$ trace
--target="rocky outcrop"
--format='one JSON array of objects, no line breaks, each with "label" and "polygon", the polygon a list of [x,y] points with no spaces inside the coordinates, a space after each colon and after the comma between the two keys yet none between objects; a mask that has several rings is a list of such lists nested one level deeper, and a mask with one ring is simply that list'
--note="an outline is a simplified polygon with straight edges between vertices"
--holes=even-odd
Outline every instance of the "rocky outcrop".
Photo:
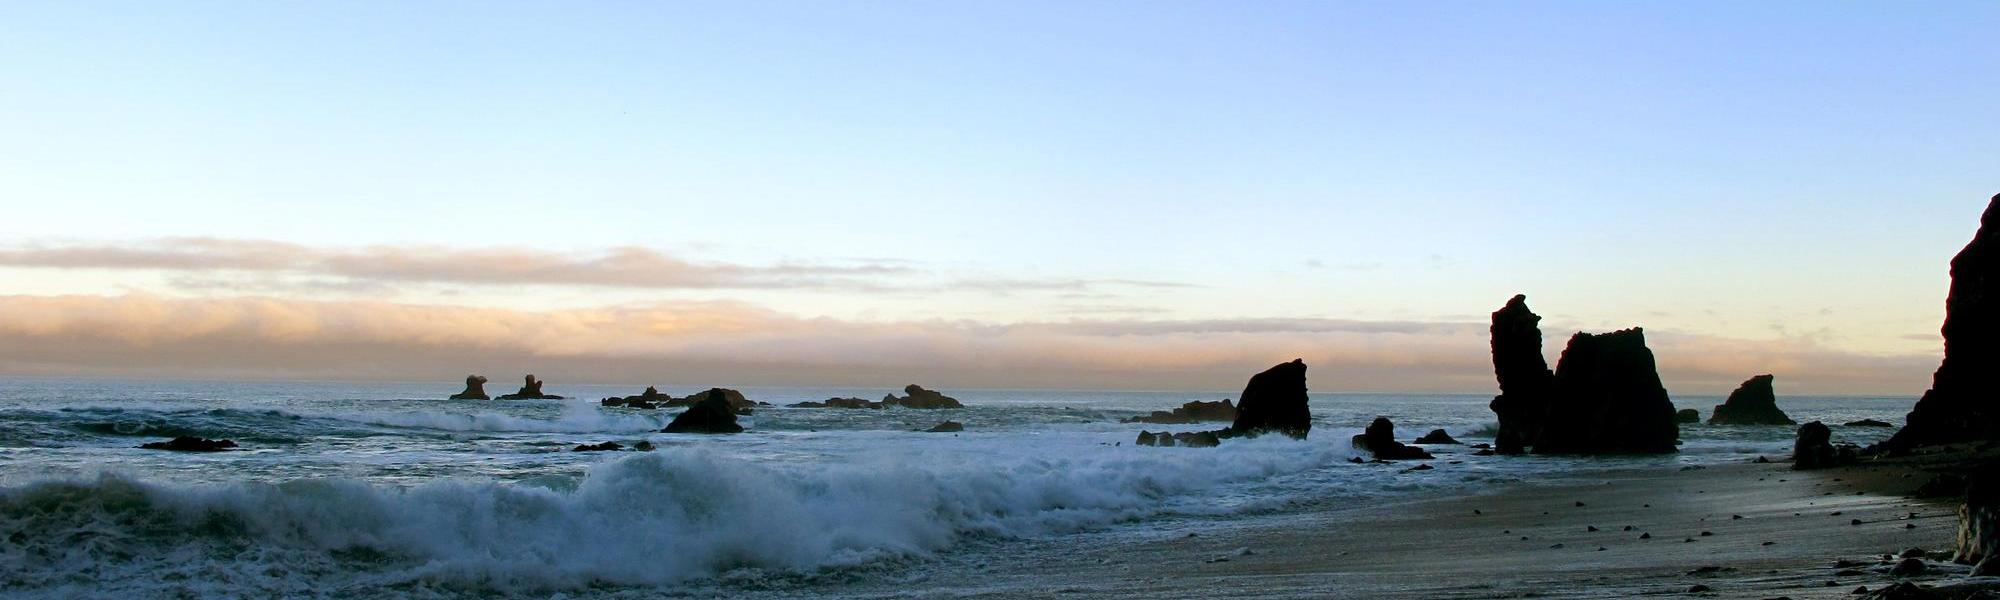
[{"label": "rocky outcrop", "polygon": [[475,375],[468,375],[465,380],[465,391],[450,396],[449,399],[458,400],[487,400],[491,399],[482,386],[488,381],[486,377]]},{"label": "rocky outcrop", "polygon": [[1491,316],[1491,351],[1496,376],[1501,392],[1489,405],[1500,421],[1495,440],[1496,451],[1506,454],[1521,454],[1538,439],[1554,396],[1554,373],[1550,371],[1542,352],[1542,337],[1539,327],[1540,318],[1527,307],[1524,295],[1516,295]]},{"label": "rocky outcrop", "polygon": [[689,407],[697,405],[704,401],[712,394],[719,394],[725,400],[732,411],[741,414],[747,414],[747,411],[761,404],[747,399],[740,391],[727,388],[712,388],[707,390],[679,398],[671,398],[659,404],[664,407]]},{"label": "rocky outcrop", "polygon": [[1958,511],[1960,522],[1954,559],[1958,563],[1974,565],[1973,575],[2000,575],[2000,561],[1993,558],[2000,553],[2000,467],[1989,465],[1969,478],[1969,484],[1964,488],[1965,498]]},{"label": "rocky outcrop", "polygon": [[897,406],[918,409],[939,409],[960,408],[964,407],[958,400],[912,383],[904,388],[906,396],[900,397],[893,394],[887,394],[880,403],[885,406]]},{"label": "rocky outcrop", "polygon": [[588,444],[575,446],[572,451],[577,452],[619,451],[623,449],[622,445],[613,441],[607,441],[597,444]]},{"label": "rocky outcrop", "polygon": [[503,395],[497,398],[501,400],[540,399],[552,399],[556,400],[563,399],[563,396],[543,393],[542,388],[544,383],[531,374],[525,376],[523,386],[515,393]]},{"label": "rocky outcrop", "polygon": [[1943,326],[1944,358],[1934,374],[1932,387],[1921,397],[1907,417],[1905,426],[1881,446],[1892,451],[1921,446],[2000,437],[2000,196],[1993,197],[1982,216],[1980,227],[1971,241],[1950,262],[1951,281]]},{"label": "rocky outcrop", "polygon": [[1430,432],[1416,439],[1413,443],[1417,444],[1432,445],[1452,445],[1461,444],[1461,442],[1453,438],[1443,429],[1435,429]]},{"label": "rocky outcrop", "polygon": [[1642,329],[1635,328],[1602,334],[1577,333],[1571,338],[1560,359],[1555,374],[1554,394],[1539,436],[1532,443],[1535,452],[1546,454],[1605,454],[1674,453],[1679,430],[1675,420],[1676,410],[1660,380],[1652,351],[1647,348]]},{"label": "rocky outcrop", "polygon": [[721,388],[714,388],[701,395],[702,399],[674,418],[662,431],[669,433],[738,433],[744,430],[736,421],[736,412],[731,408],[728,391]]},{"label": "rocky outcrop", "polygon": [[1833,467],[1853,463],[1857,454],[1857,448],[1851,444],[1834,444],[1831,439],[1831,429],[1819,421],[1813,421],[1799,427],[1796,438],[1793,456],[1794,464],[1793,468],[1797,470],[1807,470]]},{"label": "rocky outcrop", "polygon": [[1728,396],[1724,403],[1716,406],[1709,420],[1709,424],[1752,425],[1792,425],[1797,423],[1776,406],[1773,385],[1774,375],[1765,374],[1752,377],[1744,382]]},{"label": "rocky outcrop", "polygon": [[861,409],[884,409],[884,404],[859,398],[830,398],[823,402],[802,402],[788,405],[792,408],[838,408]]},{"label": "rocky outcrop", "polygon": [[1695,409],[1689,408],[1687,409],[1681,409],[1676,412],[1675,421],[1679,424],[1697,424],[1701,421],[1699,412]]},{"label": "rocky outcrop", "polygon": [[1394,437],[1393,423],[1385,417],[1377,417],[1365,428],[1364,433],[1352,437],[1352,443],[1355,447],[1372,453],[1377,460],[1429,459],[1434,457],[1422,449],[1400,443]]},{"label": "rocky outcrop", "polygon": [[1220,444],[1220,436],[1215,432],[1181,432],[1177,433],[1141,431],[1135,443],[1139,445],[1170,447],[1175,446],[1198,447],[1214,447]]},{"label": "rocky outcrop", "polygon": [[143,444],[140,448],[145,449],[196,452],[213,452],[236,448],[237,444],[228,439],[214,440],[190,436],[182,436],[166,442],[155,442]]},{"label": "rocky outcrop", "polygon": [[1301,358],[1274,366],[1251,377],[1237,403],[1237,417],[1229,428],[1220,432],[1223,437],[1254,436],[1269,432],[1278,432],[1297,439],[1305,439],[1309,434],[1311,423],[1306,384],[1306,367]]},{"label": "rocky outcrop", "polygon": [[931,433],[962,432],[964,429],[964,424],[955,421],[946,420],[924,431]]},{"label": "rocky outcrop", "polygon": [[1130,423],[1175,424],[1189,424],[1208,421],[1233,422],[1237,416],[1237,410],[1230,400],[1212,402],[1190,401],[1170,411],[1154,411],[1149,415],[1134,417],[1124,421]]},{"label": "rocky outcrop", "polygon": [[648,386],[640,395],[621,397],[606,398],[601,400],[602,406],[621,406],[639,409],[656,409],[658,405],[668,403],[675,399],[672,396],[659,392],[656,387]]}]

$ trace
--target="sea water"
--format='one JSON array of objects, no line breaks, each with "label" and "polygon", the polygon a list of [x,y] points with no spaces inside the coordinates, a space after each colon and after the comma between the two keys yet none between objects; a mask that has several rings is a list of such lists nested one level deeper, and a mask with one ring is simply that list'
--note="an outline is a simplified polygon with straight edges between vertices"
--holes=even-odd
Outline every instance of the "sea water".
[{"label": "sea water", "polygon": [[[879,398],[891,389],[742,388],[749,399],[773,404],[739,419],[747,431],[732,436],[658,433],[678,411],[600,407],[598,398],[636,394],[642,386],[549,385],[567,400],[465,401],[442,399],[460,389],[455,383],[255,382],[15,378],[0,382],[0,594],[50,597],[497,596],[641,596],[683,593],[836,596],[852,590],[898,588],[927,570],[1023,559],[1020,550],[1055,544],[1110,544],[1338,510],[1364,511],[1414,498],[1624,466],[1680,467],[1787,455],[1794,430],[1783,426],[1683,426],[1683,451],[1672,456],[1610,458],[1474,457],[1466,447],[1435,447],[1431,472],[1355,462],[1348,438],[1378,415],[1391,417],[1405,441],[1438,427],[1469,443],[1490,441],[1489,396],[1314,393],[1314,432],[1306,441],[1267,436],[1205,448],[1135,446],[1138,430],[1211,430],[1216,424],[1170,426],[1124,423],[1124,419],[1198,400],[1231,398],[1231,392],[1144,392],[945,390],[967,409],[792,409],[782,405],[838,397]],[[1782,397],[1779,406],[1799,421],[1901,420],[1913,397]],[[215,454],[138,449],[178,435],[233,439],[240,448]],[[655,444],[652,452],[572,452],[579,443]],[[1865,444],[1886,437],[1888,429],[1835,427],[1837,439]],[[1684,396],[1676,404],[1709,412],[1718,397]],[[966,425],[962,433],[921,432],[946,418]],[[682,396],[705,388],[660,386]]]}]

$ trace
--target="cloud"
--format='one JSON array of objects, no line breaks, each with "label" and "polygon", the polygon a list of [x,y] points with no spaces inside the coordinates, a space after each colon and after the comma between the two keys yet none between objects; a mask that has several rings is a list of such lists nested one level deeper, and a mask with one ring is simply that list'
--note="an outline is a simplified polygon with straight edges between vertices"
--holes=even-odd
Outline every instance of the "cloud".
[{"label": "cloud", "polygon": [[[689,302],[542,311],[377,302],[339,302],[250,297],[184,299],[127,294],[123,296],[0,296],[0,371],[17,373],[454,380],[470,372],[506,377],[529,371],[562,381],[710,385],[849,385],[894,388],[910,382],[961,387],[1171,389],[1232,390],[1258,369],[1297,357],[1312,365],[1312,386],[1321,391],[1492,392],[1493,386],[1485,323],[1382,322],[1326,319],[1150,320],[1124,318],[1015,323],[963,321],[861,321],[797,317],[738,302]],[[1828,350],[1804,342],[1733,340],[1648,331],[1670,389],[1680,393],[1723,393],[1751,374],[1776,372],[1785,393],[1914,393],[1921,392],[1936,357],[1859,355]],[[1548,343],[1553,354],[1565,339],[1552,330]]]}]

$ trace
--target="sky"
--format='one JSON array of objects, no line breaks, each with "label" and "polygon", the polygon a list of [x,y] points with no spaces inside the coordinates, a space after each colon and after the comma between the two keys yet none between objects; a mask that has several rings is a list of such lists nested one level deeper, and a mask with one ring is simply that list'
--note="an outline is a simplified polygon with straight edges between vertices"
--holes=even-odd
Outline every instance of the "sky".
[{"label": "sky", "polygon": [[1724,2],[679,2],[84,2],[0,3],[0,374],[443,380],[533,372],[553,381],[684,385],[846,385],[1229,390],[1271,363],[1305,357],[1315,390],[1492,393],[1487,315],[1519,292],[1540,315],[1552,364],[1570,333],[1644,326],[1672,392],[1720,394],[1755,373],[1777,373],[1780,392],[1918,395],[1937,364],[1949,263],[2000,186],[2000,55],[1989,43],[2000,16],[1996,3]]}]

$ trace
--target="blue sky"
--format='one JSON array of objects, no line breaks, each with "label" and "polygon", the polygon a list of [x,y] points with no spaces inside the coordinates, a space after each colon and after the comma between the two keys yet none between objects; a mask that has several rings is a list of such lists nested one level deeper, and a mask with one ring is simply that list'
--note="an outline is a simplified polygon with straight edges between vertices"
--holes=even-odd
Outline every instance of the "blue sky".
[{"label": "blue sky", "polygon": [[693,262],[738,265],[908,265],[925,289],[540,286],[506,290],[407,280],[334,292],[222,269],[197,286],[181,271],[67,263],[0,267],[0,293],[30,296],[156,294],[188,300],[253,295],[549,311],[656,302],[736,302],[791,316],[846,322],[1285,319],[1474,322],[1520,291],[1559,328],[1628,327],[1866,354],[1935,354],[1948,257],[1970,237],[2000,164],[2000,55],[1989,43],[2000,14],[1994,3],[1391,3],[1387,2],[1225,3],[81,3],[0,5],[0,236],[11,245],[120,246],[181,237],[277,241],[316,249],[428,245],[585,255],[637,245]]}]

